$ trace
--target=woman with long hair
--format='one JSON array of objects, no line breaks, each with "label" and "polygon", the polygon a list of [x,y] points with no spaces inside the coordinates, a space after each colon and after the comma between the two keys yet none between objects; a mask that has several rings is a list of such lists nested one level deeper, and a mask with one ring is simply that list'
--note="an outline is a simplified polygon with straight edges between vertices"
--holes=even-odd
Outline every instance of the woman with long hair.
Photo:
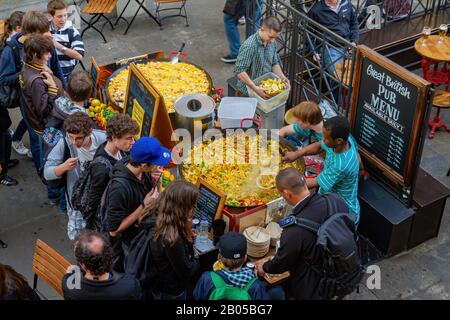
[{"label": "woman with long hair", "polygon": [[157,300],[182,300],[186,299],[186,289],[190,280],[199,269],[199,264],[194,255],[192,232],[192,217],[198,198],[198,189],[191,183],[184,181],[178,180],[171,183],[156,202],[150,206],[143,215],[143,219],[148,220],[156,217],[156,223],[152,237],[151,246],[151,253],[158,272],[157,281],[153,284],[152,293],[153,297]]}]

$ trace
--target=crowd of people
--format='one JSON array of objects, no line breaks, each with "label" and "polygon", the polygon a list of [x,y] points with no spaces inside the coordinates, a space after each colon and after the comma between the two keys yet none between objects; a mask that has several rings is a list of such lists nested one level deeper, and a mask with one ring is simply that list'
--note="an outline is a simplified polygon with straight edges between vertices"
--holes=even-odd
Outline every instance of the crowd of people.
[{"label": "crowd of people", "polygon": [[[163,192],[161,179],[164,167],[171,162],[171,152],[152,137],[135,138],[139,131],[138,123],[126,114],[118,114],[110,118],[104,131],[98,130],[85,109],[94,88],[90,76],[84,71],[74,71],[74,67],[84,54],[85,49],[78,32],[67,20],[67,7],[63,0],[50,0],[48,4],[49,17],[38,11],[12,13],[7,23],[8,33],[2,41],[3,47],[0,59],[0,85],[18,93],[17,105],[0,107],[0,162],[1,166],[0,183],[6,186],[18,185],[18,181],[8,175],[8,169],[19,163],[11,157],[11,146],[21,154],[29,153],[20,141],[25,133],[29,133],[31,154],[37,174],[46,185],[49,200],[68,214],[67,236],[72,242],[78,268],[71,270],[82,274],[80,286],[72,286],[73,273],[68,273],[61,282],[65,299],[153,299],[157,300],[214,299],[316,299],[333,298],[336,294],[323,295],[323,275],[310,266],[323,266],[326,258],[317,244],[317,234],[301,226],[304,219],[320,226],[336,213],[344,214],[352,222],[348,229],[353,236],[359,220],[359,206],[357,198],[358,177],[361,166],[355,141],[351,136],[348,121],[339,116],[324,120],[318,105],[312,102],[301,102],[294,111],[297,122],[280,130],[282,136],[294,135],[313,138],[315,142],[285,155],[283,161],[292,161],[303,156],[326,152],[324,169],[315,179],[307,179],[298,171],[291,168],[279,172],[276,178],[276,188],[287,203],[294,207],[292,217],[299,223],[287,223],[281,235],[280,246],[274,258],[252,266],[247,264],[247,240],[241,233],[227,232],[218,242],[219,260],[223,265],[222,270],[201,272],[198,254],[195,250],[192,222],[199,192],[193,184],[181,180],[173,181]],[[250,80],[272,70],[288,85],[274,42],[281,31],[280,21],[274,17],[266,17],[258,30],[237,49],[233,43],[231,58],[237,53],[235,71],[241,92],[245,96],[247,86],[262,96],[266,94]],[[8,266],[0,264],[0,299],[39,299],[23,278]],[[276,274],[290,271],[290,277],[283,286],[270,286],[262,279],[267,274]],[[22,119],[12,135],[8,130],[11,125],[8,108],[20,107]],[[238,7],[237,14],[224,20],[234,23],[243,15]],[[362,269],[352,270],[358,278]],[[335,211],[330,212],[330,202]]]}]

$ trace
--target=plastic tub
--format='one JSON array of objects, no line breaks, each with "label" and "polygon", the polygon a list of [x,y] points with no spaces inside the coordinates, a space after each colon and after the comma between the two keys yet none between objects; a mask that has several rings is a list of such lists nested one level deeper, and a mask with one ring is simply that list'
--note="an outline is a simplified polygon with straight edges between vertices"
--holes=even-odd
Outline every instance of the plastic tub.
[{"label": "plastic tub", "polygon": [[[289,96],[290,88],[289,86],[283,91],[277,95],[269,99],[264,99],[254,92],[251,88],[247,86],[248,93],[249,97],[253,97],[257,99],[259,108],[266,111],[273,109],[275,107],[285,103]],[[266,79],[272,78],[280,79],[280,77],[274,73],[269,72],[253,80],[255,85],[259,86],[260,82]]]},{"label": "plastic tub", "polygon": [[[257,104],[257,100],[255,98],[237,97],[223,97],[219,106],[218,111],[218,116],[222,129],[231,128],[240,128],[241,120],[245,118],[254,118],[255,113]],[[243,122],[243,128],[248,128],[254,125],[252,121],[247,120]]]}]

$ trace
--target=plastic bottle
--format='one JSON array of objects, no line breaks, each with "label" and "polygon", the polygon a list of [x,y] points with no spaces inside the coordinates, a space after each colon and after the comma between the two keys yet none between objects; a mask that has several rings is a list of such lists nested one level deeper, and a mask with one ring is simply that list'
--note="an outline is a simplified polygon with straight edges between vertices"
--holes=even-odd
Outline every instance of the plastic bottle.
[{"label": "plastic bottle", "polygon": [[208,234],[209,224],[206,216],[202,216],[200,223],[198,237],[199,241],[204,242],[206,242],[208,239]]}]

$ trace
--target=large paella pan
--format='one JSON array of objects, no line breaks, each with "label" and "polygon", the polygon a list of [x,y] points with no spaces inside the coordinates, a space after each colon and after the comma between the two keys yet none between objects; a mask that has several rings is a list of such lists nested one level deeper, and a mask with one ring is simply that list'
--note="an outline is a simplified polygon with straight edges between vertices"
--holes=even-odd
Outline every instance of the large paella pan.
[{"label": "large paella pan", "polygon": [[[162,95],[167,109],[170,114],[175,112],[173,106],[174,102],[180,97],[186,94],[201,93],[211,96],[212,86],[212,80],[208,73],[200,67],[194,64],[186,62],[180,62],[174,65],[170,63],[170,60],[165,58],[158,58],[158,59],[134,61],[134,62],[145,78],[149,79],[155,87]],[[119,108],[123,108],[126,92],[127,82],[129,71],[129,65],[127,64],[114,72],[108,79],[105,86],[108,100]]]},{"label": "large paella pan", "polygon": [[198,178],[202,178],[213,184],[227,194],[225,205],[233,207],[252,207],[264,204],[280,197],[275,185],[275,176],[281,170],[288,167],[294,167],[304,174],[305,168],[303,158],[291,163],[280,162],[284,152],[296,150],[294,146],[284,138],[271,136],[270,131],[266,132],[255,130],[255,134],[239,131],[232,135],[224,135],[220,138],[214,140],[202,141],[193,145],[181,165],[181,174],[183,178],[195,184]]}]

